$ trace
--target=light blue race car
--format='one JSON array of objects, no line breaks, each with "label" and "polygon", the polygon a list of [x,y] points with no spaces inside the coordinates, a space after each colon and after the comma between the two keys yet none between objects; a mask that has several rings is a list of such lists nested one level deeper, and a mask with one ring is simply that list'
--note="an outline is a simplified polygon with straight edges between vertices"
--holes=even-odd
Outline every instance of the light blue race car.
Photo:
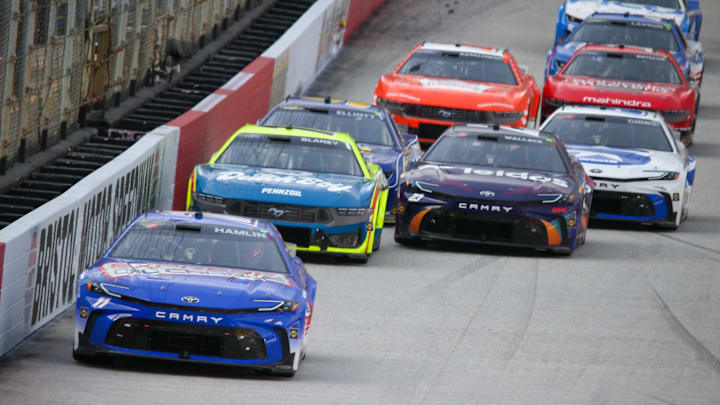
[{"label": "light blue race car", "polygon": [[702,23],[702,14],[700,8],[700,2],[696,0],[624,0],[620,1],[606,0],[567,0],[559,7],[556,29],[555,44],[564,41],[573,30],[587,18],[595,13],[601,13],[630,14],[674,20],[687,38],[698,41]]}]

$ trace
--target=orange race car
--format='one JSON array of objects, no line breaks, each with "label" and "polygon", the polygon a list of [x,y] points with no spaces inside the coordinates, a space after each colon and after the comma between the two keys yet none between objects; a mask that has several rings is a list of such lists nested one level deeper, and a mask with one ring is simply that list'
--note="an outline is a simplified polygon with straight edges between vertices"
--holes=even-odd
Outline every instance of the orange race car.
[{"label": "orange race car", "polygon": [[484,123],[526,127],[529,121],[536,119],[540,95],[540,91],[533,77],[525,72],[524,68],[519,67],[509,51],[463,44],[452,44],[424,42],[415,48],[396,68],[393,73],[381,76],[375,91],[375,103],[383,106],[391,112],[397,124],[420,137],[420,141],[426,143],[433,142],[447,127],[457,124]]}]

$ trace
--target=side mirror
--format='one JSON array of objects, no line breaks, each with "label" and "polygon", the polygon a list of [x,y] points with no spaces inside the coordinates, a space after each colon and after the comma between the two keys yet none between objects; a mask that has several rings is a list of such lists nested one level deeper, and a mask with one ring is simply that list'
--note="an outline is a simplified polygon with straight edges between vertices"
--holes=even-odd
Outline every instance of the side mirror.
[{"label": "side mirror", "polygon": [[400,135],[406,143],[407,144],[412,144],[416,142],[418,142],[419,139],[417,135],[415,135],[407,133],[404,133]]},{"label": "side mirror", "polygon": [[289,242],[284,242],[285,247],[288,253],[291,258],[296,258],[297,250],[297,245],[293,243]]}]

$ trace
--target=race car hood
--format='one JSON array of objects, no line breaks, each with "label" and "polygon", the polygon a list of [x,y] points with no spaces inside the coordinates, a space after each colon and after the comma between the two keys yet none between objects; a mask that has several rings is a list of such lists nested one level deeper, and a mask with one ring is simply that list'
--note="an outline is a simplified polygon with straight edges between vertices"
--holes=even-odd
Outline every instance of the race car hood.
[{"label": "race car hood", "polygon": [[[625,80],[599,79],[591,77],[559,74],[548,78],[546,88],[551,88],[548,97],[557,98],[571,103],[582,104],[595,104],[634,108],[658,110],[689,109],[693,108],[688,99],[693,96],[692,89],[686,86],[666,83],[625,81]],[[675,108],[679,106],[683,108]]]},{"label": "race car hood", "polygon": [[187,305],[181,298],[188,296],[198,298],[199,302],[191,304],[200,307],[223,308],[255,308],[264,305],[251,300],[258,299],[297,300],[301,290],[294,283],[289,274],[227,268],[155,262],[107,261],[85,272],[83,281],[90,280],[104,283],[104,287],[110,292],[138,300],[159,304],[180,306]]},{"label": "race car hood", "polygon": [[674,9],[655,6],[626,3],[620,1],[602,0],[569,0],[566,4],[566,14],[573,17],[584,20],[596,12],[601,13],[625,14],[626,13],[642,15],[666,19],[672,19],[680,26],[684,18],[684,12],[680,9]]},{"label": "race car hood", "polygon": [[322,207],[339,207],[356,208],[369,207],[375,186],[374,180],[363,177],[324,173],[314,173],[302,171],[230,165],[205,164],[197,166],[196,192],[233,199],[259,201],[282,204],[298,204]]},{"label": "race car hood", "polygon": [[381,167],[383,171],[394,170],[399,153],[400,152],[391,146],[362,143],[357,143],[357,146],[360,148],[367,160]]},{"label": "race car hood", "polygon": [[567,176],[562,174],[514,169],[507,169],[478,166],[457,166],[422,162],[406,174],[404,178],[418,190],[434,193],[450,195],[456,197],[478,199],[489,199],[510,202],[526,202],[542,200],[541,194],[570,194],[576,186],[574,181]]},{"label": "race car hood", "polygon": [[[566,62],[570,60],[577,50],[588,44],[587,42],[576,42],[573,41],[560,44],[555,47],[555,59],[562,62]],[[673,51],[675,52],[670,52],[679,64],[685,59],[685,54],[680,51]]]},{"label": "race car hood", "polygon": [[614,148],[603,146],[593,146],[568,144],[567,148],[569,153],[577,159],[591,176],[625,180],[629,179],[657,177],[662,172],[669,171],[682,172],[682,164],[676,155],[671,152],[665,152],[642,149],[624,148]]},{"label": "race car hood", "polygon": [[426,77],[414,75],[400,74],[391,74],[381,76],[376,93],[378,97],[399,102],[424,105],[437,105],[441,103],[443,107],[462,109],[480,109],[505,112],[522,110],[527,106],[522,103],[524,94],[523,90],[518,86],[451,79]]}]

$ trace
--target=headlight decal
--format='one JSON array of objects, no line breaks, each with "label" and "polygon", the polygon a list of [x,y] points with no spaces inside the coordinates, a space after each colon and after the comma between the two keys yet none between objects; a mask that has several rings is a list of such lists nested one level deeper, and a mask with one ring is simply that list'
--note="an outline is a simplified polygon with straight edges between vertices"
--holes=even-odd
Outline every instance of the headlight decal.
[{"label": "headlight decal", "polygon": [[545,227],[547,232],[548,244],[550,246],[560,245],[562,242],[562,238],[560,228],[560,220],[554,220],[550,222],[543,220],[541,221]]}]

